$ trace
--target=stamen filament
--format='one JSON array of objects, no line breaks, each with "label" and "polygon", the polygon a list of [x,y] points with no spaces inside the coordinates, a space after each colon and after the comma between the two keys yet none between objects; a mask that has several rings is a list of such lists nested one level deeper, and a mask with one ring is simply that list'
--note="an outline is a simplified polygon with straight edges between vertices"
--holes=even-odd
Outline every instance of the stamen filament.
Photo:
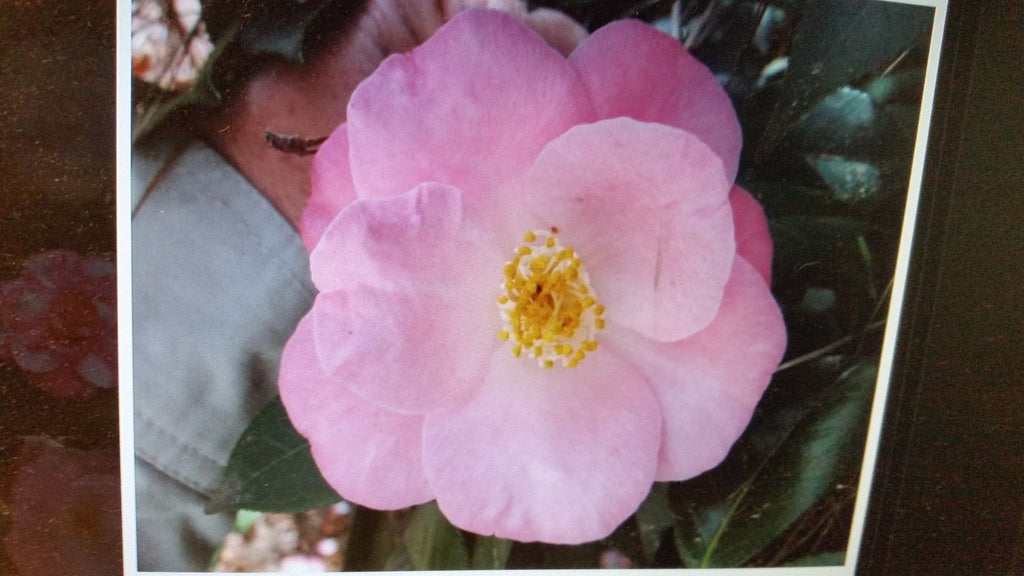
[{"label": "stamen filament", "polygon": [[523,244],[516,247],[513,259],[504,266],[503,292],[497,299],[504,327],[498,334],[500,341],[514,341],[512,352],[517,359],[524,353],[535,358],[540,366],[551,369],[557,362],[566,367],[576,366],[590,353],[597,349],[596,333],[605,328],[604,307],[598,303],[581,260],[572,247],[561,247],[556,236],[558,228],[547,230],[530,230],[523,235]]}]

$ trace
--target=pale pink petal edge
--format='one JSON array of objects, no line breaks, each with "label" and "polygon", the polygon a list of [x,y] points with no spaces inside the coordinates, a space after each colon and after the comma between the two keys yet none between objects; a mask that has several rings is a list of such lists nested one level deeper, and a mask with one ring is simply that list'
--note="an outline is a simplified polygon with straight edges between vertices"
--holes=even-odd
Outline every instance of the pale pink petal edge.
[{"label": "pale pink petal edge", "polygon": [[456,526],[476,533],[523,541],[576,544],[606,537],[636,510],[648,493],[654,477],[661,426],[657,401],[640,374],[612,353],[596,352],[574,368],[540,369],[533,360],[515,359],[506,347],[495,352],[485,388],[468,404],[457,411],[427,415],[424,427],[424,461],[427,475],[437,497],[440,509]]},{"label": "pale pink petal edge", "polygon": [[434,499],[422,469],[422,417],[397,414],[375,406],[348,390],[344,383],[327,377],[319,367],[313,340],[312,317],[308,315],[301,320],[282,355],[279,385],[282,401],[293,424],[298,432],[309,439],[314,460],[327,482],[344,498],[355,503],[377,509],[397,509],[422,503]]}]

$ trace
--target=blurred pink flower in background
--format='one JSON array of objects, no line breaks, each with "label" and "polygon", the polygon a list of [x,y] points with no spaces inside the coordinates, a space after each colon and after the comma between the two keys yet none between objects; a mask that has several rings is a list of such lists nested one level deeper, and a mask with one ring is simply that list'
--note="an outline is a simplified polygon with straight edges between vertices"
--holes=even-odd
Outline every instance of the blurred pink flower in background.
[{"label": "blurred pink flower in background", "polygon": [[22,370],[30,381],[57,398],[88,397],[98,389],[115,387],[117,378],[116,285],[116,269],[113,263],[101,257],[84,257],[71,251],[57,250],[42,253],[27,260],[19,277],[0,286],[0,360],[6,359]]},{"label": "blurred pink flower in background", "polygon": [[599,559],[599,567],[605,569],[628,569],[633,567],[632,563],[628,556],[614,549],[609,549],[601,552]]},{"label": "blurred pink flower in background", "polygon": [[319,296],[285,348],[280,377],[281,397],[297,430],[310,440],[313,456],[327,481],[348,501],[389,510],[435,500],[447,518],[463,530],[519,540],[572,544],[604,538],[637,509],[654,481],[685,480],[718,465],[744,429],[786,346],[785,326],[769,288],[772,247],[764,214],[753,197],[733,185],[741,144],[740,128],[727,96],[708,70],[670,38],[639,22],[618,22],[599,30],[566,59],[513,17],[489,11],[473,11],[457,16],[417,50],[387,59],[352,95],[346,122],[323,144],[313,164],[313,193],[301,227]]},{"label": "blurred pink flower in background", "polygon": [[30,437],[26,442],[12,486],[9,500],[11,526],[5,541],[7,553],[22,576],[107,576],[121,573],[121,522],[118,454],[113,450],[81,451],[67,448],[51,440]]}]

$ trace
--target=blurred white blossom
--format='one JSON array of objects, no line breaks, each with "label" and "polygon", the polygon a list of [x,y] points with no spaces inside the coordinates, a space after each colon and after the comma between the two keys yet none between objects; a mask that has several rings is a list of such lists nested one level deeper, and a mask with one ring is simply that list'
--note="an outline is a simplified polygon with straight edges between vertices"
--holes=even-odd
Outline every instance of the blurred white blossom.
[{"label": "blurred white blossom", "polygon": [[339,571],[344,563],[344,544],[352,511],[351,506],[347,506],[347,510],[342,513],[331,507],[311,510],[295,514],[260,513],[248,523],[236,524],[235,531],[228,533],[221,546],[213,568],[214,572],[315,573]]},{"label": "blurred white blossom", "polygon": [[325,560],[319,556],[307,555],[293,555],[285,557],[281,561],[281,572],[288,573],[322,573],[328,571],[328,566]]},{"label": "blurred white blossom", "polygon": [[132,67],[134,77],[168,90],[179,91],[187,89],[194,83],[198,72],[213,50],[213,45],[201,19],[201,5],[199,0],[132,0]]}]

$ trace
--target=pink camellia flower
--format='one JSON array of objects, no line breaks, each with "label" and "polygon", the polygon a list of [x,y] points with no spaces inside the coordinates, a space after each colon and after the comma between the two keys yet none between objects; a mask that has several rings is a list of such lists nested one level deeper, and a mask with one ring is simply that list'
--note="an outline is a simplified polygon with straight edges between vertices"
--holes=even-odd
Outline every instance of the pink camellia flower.
[{"label": "pink camellia flower", "polygon": [[451,523],[473,532],[525,541],[579,543],[605,537],[636,510],[654,482],[687,479],[718,465],[745,427],[785,348],[785,327],[768,285],[772,247],[763,213],[753,198],[733,185],[741,142],[740,128],[728,98],[707,70],[670,38],[639,22],[619,21],[596,32],[566,60],[513,17],[487,10],[459,14],[412,53],[390,57],[352,94],[345,123],[323,145],[313,163],[313,193],[302,228],[319,296],[284,350],[280,379],[281,396],[295,426],[311,443],[313,456],[326,480],[349,501],[385,510],[434,500]]},{"label": "pink camellia flower", "polygon": [[81,451],[68,448],[50,440],[33,438],[26,441],[22,456],[25,461],[16,473],[10,495],[10,529],[6,537],[6,550],[22,576],[46,576],[57,574],[72,576],[104,576],[121,573],[121,524],[118,456],[116,451],[108,450]]},{"label": "pink camellia flower", "polygon": [[84,397],[92,395],[99,388],[113,388],[116,384],[117,367],[116,306],[116,267],[109,261],[100,257],[85,257],[71,251],[55,250],[42,253],[25,262],[21,276],[0,286],[0,360],[7,358],[23,371],[32,382],[57,398]]}]

